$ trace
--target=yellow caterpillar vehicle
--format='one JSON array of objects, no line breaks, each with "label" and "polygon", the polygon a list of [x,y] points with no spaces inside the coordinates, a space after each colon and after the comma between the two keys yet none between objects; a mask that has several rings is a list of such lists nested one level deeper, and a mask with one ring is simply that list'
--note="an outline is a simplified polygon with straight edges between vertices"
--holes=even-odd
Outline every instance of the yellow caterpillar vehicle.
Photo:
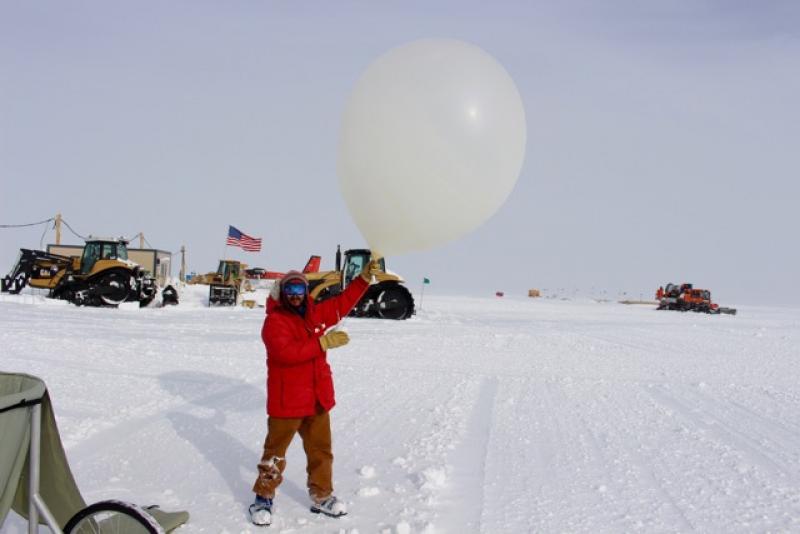
[{"label": "yellow caterpillar vehicle", "polygon": [[155,298],[157,290],[155,279],[147,274],[140,266],[128,260],[127,241],[120,239],[89,239],[84,246],[81,257],[52,254],[39,250],[21,249],[18,261],[11,273],[0,281],[0,291],[17,294],[27,285],[35,288],[49,289],[49,297],[66,300],[77,305],[98,306],[117,306],[124,301],[137,301],[143,307]]},{"label": "yellow caterpillar vehicle", "polygon": [[250,284],[245,279],[245,270],[247,265],[235,260],[220,260],[217,271],[194,276],[190,281],[191,284],[204,284],[209,285],[209,305],[213,306],[217,305],[222,306],[235,306],[242,291],[251,290]]},{"label": "yellow caterpillar vehicle", "polygon": [[[350,314],[360,317],[374,317],[399,320],[406,319],[414,314],[414,299],[409,290],[403,285],[404,280],[397,275],[386,272],[385,261],[383,257],[379,261],[382,271]],[[343,269],[341,249],[337,246],[335,271],[305,273],[309,283],[310,296],[319,301],[341,293],[370,260],[372,252],[368,249],[353,249],[345,251]]]}]

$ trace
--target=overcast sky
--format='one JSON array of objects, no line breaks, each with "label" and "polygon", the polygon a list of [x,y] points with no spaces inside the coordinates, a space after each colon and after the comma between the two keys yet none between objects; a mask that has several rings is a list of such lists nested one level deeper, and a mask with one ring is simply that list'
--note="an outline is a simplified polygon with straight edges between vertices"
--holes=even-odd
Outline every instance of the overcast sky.
[{"label": "overcast sky", "polygon": [[[519,88],[527,112],[528,146],[520,179],[510,198],[492,219],[466,237],[433,250],[388,258],[389,267],[407,278],[415,294],[423,277],[432,279],[425,292],[475,294],[526,294],[527,288],[650,296],[660,284],[687,281],[709,289],[722,306],[750,303],[798,305],[800,257],[797,234],[800,227],[800,2],[745,1],[489,2],[454,1],[350,2],[184,1],[80,2],[0,0],[0,224],[21,224],[47,219],[59,212],[79,234],[130,236],[142,231],[152,247],[176,252],[185,244],[189,270],[209,272],[224,254],[274,271],[302,267],[310,254],[323,255],[323,267],[331,267],[337,242],[347,249],[366,245],[344,204],[335,172],[340,118],[352,86],[370,63],[391,48],[425,37],[457,38],[479,46],[503,64]],[[0,230],[0,272],[12,268],[19,248],[39,248],[43,226]],[[261,254],[248,254],[224,247],[228,224],[265,241]],[[66,229],[65,242],[82,243]]]}]

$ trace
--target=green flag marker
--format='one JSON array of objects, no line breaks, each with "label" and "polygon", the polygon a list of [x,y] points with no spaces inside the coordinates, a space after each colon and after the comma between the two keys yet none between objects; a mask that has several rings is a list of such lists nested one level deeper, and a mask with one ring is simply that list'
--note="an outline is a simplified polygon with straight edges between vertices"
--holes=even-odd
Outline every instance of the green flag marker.
[{"label": "green flag marker", "polygon": [[419,310],[422,310],[422,304],[424,296],[424,286],[428,284],[430,284],[430,279],[424,276],[423,281],[423,285],[422,285],[420,293]]}]

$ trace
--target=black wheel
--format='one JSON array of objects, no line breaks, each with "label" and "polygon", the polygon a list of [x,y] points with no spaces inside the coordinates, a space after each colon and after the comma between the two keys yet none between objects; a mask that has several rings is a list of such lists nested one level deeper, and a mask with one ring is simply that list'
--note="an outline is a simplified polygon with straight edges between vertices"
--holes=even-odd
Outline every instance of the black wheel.
[{"label": "black wheel", "polygon": [[67,522],[64,529],[64,534],[164,534],[163,528],[141,507],[121,501],[113,500],[108,500],[95,503],[80,511]]},{"label": "black wheel", "polygon": [[362,298],[358,301],[349,314],[350,316],[357,317],[377,317],[377,298],[381,291],[377,286],[370,286]]},{"label": "black wheel", "polygon": [[400,320],[408,318],[413,313],[413,299],[407,289],[401,286],[390,286],[380,292],[376,300],[377,312],[380,317],[386,319]]},{"label": "black wheel", "polygon": [[110,306],[116,306],[125,301],[130,293],[130,276],[121,272],[112,272],[102,277],[98,283],[96,289],[98,297],[103,304]]}]

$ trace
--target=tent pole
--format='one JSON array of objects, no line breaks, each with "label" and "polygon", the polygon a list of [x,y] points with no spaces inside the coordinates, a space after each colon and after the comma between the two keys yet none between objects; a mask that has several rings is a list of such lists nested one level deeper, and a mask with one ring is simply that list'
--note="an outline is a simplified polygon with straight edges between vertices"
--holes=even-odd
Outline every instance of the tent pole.
[{"label": "tent pole", "polygon": [[36,403],[31,409],[31,430],[29,452],[29,488],[28,533],[33,534],[38,534],[39,511],[54,534],[63,534],[55,518],[39,494],[40,466],[41,422],[41,404]]},{"label": "tent pole", "polygon": [[28,504],[28,530],[29,534],[36,534],[38,531],[38,511],[34,497],[38,494],[39,488],[40,454],[41,418],[41,405],[37,404],[32,407],[31,414],[31,427],[29,451],[29,482],[28,495],[29,499]]}]

